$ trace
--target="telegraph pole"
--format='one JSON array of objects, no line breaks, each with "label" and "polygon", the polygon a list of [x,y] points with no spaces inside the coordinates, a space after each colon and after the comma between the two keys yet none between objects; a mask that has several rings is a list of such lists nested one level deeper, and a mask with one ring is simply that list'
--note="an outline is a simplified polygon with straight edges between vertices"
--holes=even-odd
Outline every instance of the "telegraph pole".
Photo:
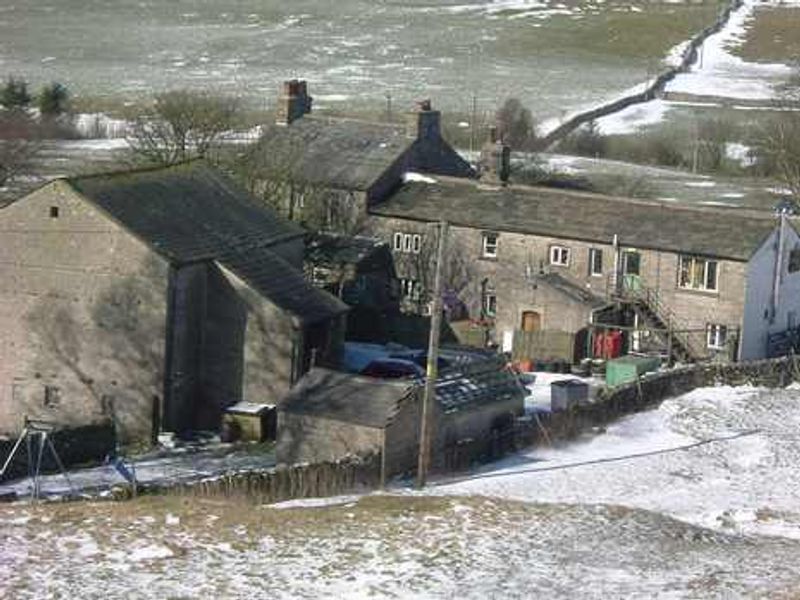
[{"label": "telegraph pole", "polygon": [[427,360],[427,370],[422,403],[419,442],[419,449],[417,479],[417,488],[423,488],[426,483],[427,474],[430,466],[432,432],[434,428],[433,422],[435,397],[435,388],[438,375],[438,359],[440,335],[442,312],[442,296],[444,259],[448,230],[448,223],[442,220],[439,224],[439,231],[435,273],[430,332]]}]

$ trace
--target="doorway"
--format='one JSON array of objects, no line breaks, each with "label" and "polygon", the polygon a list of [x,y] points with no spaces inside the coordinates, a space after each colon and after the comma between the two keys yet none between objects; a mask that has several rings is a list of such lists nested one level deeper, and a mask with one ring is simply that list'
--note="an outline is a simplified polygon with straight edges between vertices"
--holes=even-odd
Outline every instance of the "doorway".
[{"label": "doorway", "polygon": [[521,327],[523,332],[531,332],[538,331],[541,327],[541,314],[535,311],[526,311],[522,313],[522,323]]}]

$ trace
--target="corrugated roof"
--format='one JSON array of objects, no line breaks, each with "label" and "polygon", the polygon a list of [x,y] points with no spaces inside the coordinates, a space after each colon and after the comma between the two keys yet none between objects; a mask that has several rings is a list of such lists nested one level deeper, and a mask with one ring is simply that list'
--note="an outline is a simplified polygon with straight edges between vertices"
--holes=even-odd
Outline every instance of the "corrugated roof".
[{"label": "corrugated roof", "polygon": [[689,207],[682,205],[611,197],[594,194],[527,186],[490,187],[469,180],[439,177],[436,183],[407,182],[386,200],[369,208],[374,215],[425,221],[447,220],[453,225],[610,244],[615,234],[623,246],[670,251],[743,261],[747,261],[776,225],[775,218],[768,213],[754,211]]},{"label": "corrugated roof", "polygon": [[312,184],[344,189],[366,190],[413,145],[415,140],[407,136],[404,127],[391,124],[377,123],[348,119],[329,119],[307,116],[287,126],[274,125],[267,129],[254,150],[259,162],[282,177]]},{"label": "corrugated roof", "polygon": [[249,195],[223,176],[200,162],[193,162],[167,168],[142,170],[67,179],[70,186],[167,259],[177,264],[209,260],[215,260],[233,272],[269,300],[304,322],[309,323],[344,312],[348,309],[341,301],[306,282],[301,272],[268,248],[274,244],[304,236],[304,230],[295,224],[256,204]]}]

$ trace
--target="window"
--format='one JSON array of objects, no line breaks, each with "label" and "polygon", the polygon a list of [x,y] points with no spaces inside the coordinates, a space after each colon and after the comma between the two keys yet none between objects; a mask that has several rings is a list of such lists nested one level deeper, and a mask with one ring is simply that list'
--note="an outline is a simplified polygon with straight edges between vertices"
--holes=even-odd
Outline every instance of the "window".
[{"label": "window", "polygon": [[718,265],[717,261],[690,256],[681,256],[679,263],[679,275],[678,284],[680,288],[697,290],[712,291],[717,291]]},{"label": "window", "polygon": [[59,207],[57,206],[51,206],[50,209],[50,217],[53,218],[58,218],[59,216]]},{"label": "window", "polygon": [[483,297],[483,313],[485,317],[494,318],[496,315],[497,304],[496,295],[493,291],[486,291]]},{"label": "window", "polygon": [[568,266],[570,259],[570,249],[562,246],[550,246],[550,265]]},{"label": "window", "polygon": [[639,252],[634,250],[625,250],[622,255],[623,263],[623,274],[628,275],[640,275],[641,261],[641,256]]},{"label": "window", "polygon": [[412,253],[417,254],[421,252],[422,239],[420,235],[401,232],[396,232],[393,236],[393,250],[396,252]]},{"label": "window", "polygon": [[603,272],[603,255],[601,249],[594,248],[590,248],[589,253],[589,276],[602,276]]},{"label": "window", "polygon": [[413,279],[402,278],[398,281],[400,282],[400,290],[401,296],[405,299],[413,301],[419,301],[421,294],[421,283]]},{"label": "window", "polygon": [[44,406],[49,408],[56,407],[60,404],[61,394],[60,388],[53,386],[45,385]]},{"label": "window", "polygon": [[725,348],[727,340],[727,328],[725,325],[715,324],[708,324],[706,328],[707,347],[710,349],[721,350]]},{"label": "window", "polygon": [[497,258],[498,242],[498,235],[494,233],[484,233],[482,239],[482,256],[485,258]]}]

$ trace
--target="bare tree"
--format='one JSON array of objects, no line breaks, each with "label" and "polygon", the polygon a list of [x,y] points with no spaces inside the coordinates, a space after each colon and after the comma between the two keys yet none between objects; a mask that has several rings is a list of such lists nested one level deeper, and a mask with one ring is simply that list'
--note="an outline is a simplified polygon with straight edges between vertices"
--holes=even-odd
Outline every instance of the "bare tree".
[{"label": "bare tree", "polygon": [[41,147],[41,133],[38,124],[29,117],[25,111],[11,110],[0,111],[0,188],[6,185],[14,178],[31,171],[33,159]]},{"label": "bare tree", "polygon": [[534,150],[536,145],[536,124],[529,109],[525,108],[517,98],[508,98],[496,112],[496,119],[499,136],[515,150]]},{"label": "bare tree", "polygon": [[225,133],[237,125],[239,114],[239,101],[234,98],[186,90],[176,90],[157,95],[152,109],[134,121],[128,141],[135,155],[148,162],[163,165],[169,165],[198,157],[205,157]]},{"label": "bare tree", "polygon": [[776,176],[796,200],[800,202],[800,69],[798,72],[784,88],[777,103],[778,113],[769,123],[758,132],[754,148],[754,155],[763,174]]},{"label": "bare tree", "polygon": [[[420,233],[421,243],[419,252],[411,252],[395,253],[395,261],[398,274],[402,277],[416,282],[419,288],[410,300],[415,304],[418,312],[422,312],[432,299],[436,267],[436,252],[438,245],[438,233],[432,229]],[[443,270],[443,288],[445,297],[453,300],[457,299],[466,308],[473,304],[475,299],[471,294],[470,285],[477,280],[470,256],[458,238],[451,233],[445,252]]]},{"label": "bare tree", "polygon": [[309,181],[303,177],[298,168],[305,150],[300,141],[280,130],[268,129],[259,140],[244,151],[228,158],[225,162],[228,169],[247,189],[265,205],[291,220],[300,223],[312,231],[325,231],[349,235],[357,233],[363,228],[365,215],[355,192],[330,188]]}]

